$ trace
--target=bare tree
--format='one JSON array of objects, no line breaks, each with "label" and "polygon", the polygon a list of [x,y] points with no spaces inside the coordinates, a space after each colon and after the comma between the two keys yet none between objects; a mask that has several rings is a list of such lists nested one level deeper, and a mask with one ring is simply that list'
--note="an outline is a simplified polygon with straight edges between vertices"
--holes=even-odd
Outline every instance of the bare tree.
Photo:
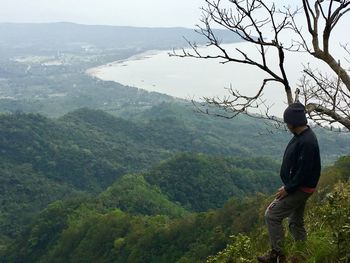
[{"label": "bare tree", "polygon": [[[350,0],[302,0],[299,8],[285,7],[277,8],[275,4],[268,4],[263,0],[205,0],[206,6],[202,8],[203,16],[197,30],[201,34],[205,36],[208,41],[207,46],[215,47],[217,51],[215,55],[203,54],[196,44],[189,42],[191,46],[190,51],[186,50],[174,55],[182,57],[192,57],[206,59],[221,59],[221,63],[239,63],[249,65],[265,72],[267,77],[263,79],[261,85],[257,87],[255,95],[247,96],[241,91],[230,88],[227,96],[223,98],[205,98],[205,104],[221,108],[230,114],[225,117],[232,118],[242,113],[257,117],[250,109],[255,108],[260,109],[262,114],[258,116],[260,118],[272,119],[278,121],[270,112],[270,106],[266,104],[262,96],[268,83],[277,82],[284,90],[289,104],[298,99],[305,104],[309,117],[317,123],[321,125],[337,123],[342,125],[350,131],[350,78],[349,73],[340,62],[330,53],[330,41],[332,32],[342,20],[346,13],[350,11]],[[285,68],[286,52],[302,52],[308,54],[312,57],[324,62],[329,67],[329,72],[325,73],[306,65],[298,88],[294,88],[294,94]],[[259,51],[259,59],[247,53],[240,49],[236,49],[236,56],[227,50],[215,34],[214,26],[221,26],[237,35],[248,43],[257,47]],[[267,49],[275,49],[278,59],[278,67],[269,63]],[[345,54],[350,55],[350,49],[345,42],[341,44]],[[286,44],[281,40],[286,34],[290,34],[290,43]],[[298,17],[303,16],[303,23],[300,24]],[[299,97],[299,87],[301,92]]]}]

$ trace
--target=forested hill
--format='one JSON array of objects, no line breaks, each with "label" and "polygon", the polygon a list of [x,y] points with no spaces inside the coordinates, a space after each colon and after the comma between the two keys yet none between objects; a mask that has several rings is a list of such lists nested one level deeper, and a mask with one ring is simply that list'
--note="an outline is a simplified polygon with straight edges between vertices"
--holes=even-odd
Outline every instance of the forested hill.
[{"label": "forested hill", "polygon": [[[86,201],[79,199],[55,202],[45,209],[26,232],[2,254],[2,262],[48,262],[52,263],[69,262],[79,262],[168,263],[227,263],[256,262],[256,257],[270,248],[263,220],[263,212],[272,197],[261,195],[239,199],[231,199],[222,208],[202,213],[189,214],[173,205],[171,209],[177,214],[167,214],[166,210],[159,210],[155,216],[152,211],[147,211],[146,216],[131,210],[128,214],[117,209],[113,200],[120,204],[127,195],[131,198],[139,191],[150,201],[158,199],[156,209],[170,207],[166,197],[160,197],[158,190],[145,191],[145,181],[139,176],[126,176],[123,180],[135,182],[131,184],[122,182],[113,186],[94,200]],[[288,237],[286,246],[289,257],[294,257],[297,262],[346,262],[350,249],[350,234],[348,226],[350,189],[349,177],[350,157],[343,157],[333,166],[323,172],[318,191],[310,200],[306,216],[306,223],[309,233],[308,241],[301,246],[294,244]],[[141,199],[134,203],[141,208]],[[155,198],[150,198],[151,191]],[[143,198],[145,206],[147,201]]]},{"label": "forested hill", "polygon": [[163,162],[153,168],[144,175],[146,180],[151,184],[159,187],[163,193],[167,195],[171,200],[180,204],[184,207],[192,211],[204,211],[221,207],[231,197],[242,197],[251,195],[257,193],[270,193],[276,189],[280,184],[278,174],[279,167],[277,163],[268,158],[216,157],[209,157],[204,155],[182,154],[168,161]]},{"label": "forested hill", "polygon": [[[114,185],[102,201],[102,207],[117,208],[133,214],[166,214],[170,216],[179,216],[192,211],[204,211],[220,207],[232,196],[240,197],[261,192],[268,193],[278,186],[278,170],[279,162],[270,159],[280,160],[285,145],[291,136],[287,133],[257,135],[267,127],[245,116],[232,121],[196,114],[188,104],[178,103],[164,103],[143,111],[130,113],[123,118],[114,116],[99,110],[82,109],[77,110],[57,119],[51,119],[38,114],[27,114],[21,113],[0,115],[0,199],[2,210],[0,217],[1,243],[6,244],[24,229],[38,213],[50,203],[57,200],[69,198],[89,198]],[[349,142],[346,135],[330,133],[323,130],[317,130],[321,144],[324,160],[332,161],[341,151],[349,151]],[[136,186],[132,189],[127,188],[128,182]],[[135,173],[138,177],[123,177]],[[132,193],[143,193],[138,198]],[[123,195],[114,194],[126,191]]]},{"label": "forested hill", "polygon": [[[286,145],[292,137],[291,132],[275,129],[261,120],[241,115],[233,119],[226,119],[197,113],[195,107],[190,103],[169,102],[167,103],[161,103],[146,110],[126,115],[126,118],[138,123],[142,123],[154,127],[160,131],[158,127],[166,127],[167,132],[164,135],[164,141],[168,139],[168,134],[176,137],[177,131],[186,130],[186,135],[191,148],[196,146],[199,151],[212,154],[236,155],[251,156],[267,156],[275,158],[277,160],[281,160]],[[331,132],[318,127],[313,127],[318,137],[320,145],[323,164],[332,164],[341,156],[350,154],[350,133]],[[211,144],[215,147],[215,151],[212,147],[208,148],[207,144]]]},{"label": "forested hill", "polygon": [[[222,155],[228,152],[232,155],[242,155],[237,146],[229,145],[223,149],[215,144],[217,135],[203,134],[198,138],[204,142],[193,144],[193,130],[180,121],[166,118],[155,123],[137,123],[112,116],[101,111],[82,109],[55,120],[36,114],[5,114],[0,116],[0,161],[1,199],[4,209],[0,217],[1,233],[6,236],[12,237],[22,229],[39,210],[44,208],[50,202],[67,197],[84,194],[95,194],[101,192],[125,174],[145,172],[152,167],[156,167],[161,160],[165,160],[182,152],[202,152],[212,155]],[[270,182],[275,182],[277,173],[276,163],[269,160],[259,161],[269,165],[259,173],[260,166],[255,167],[255,160],[249,161],[249,156],[244,157],[247,166],[244,170],[241,165],[235,165],[237,159],[197,156],[190,155],[175,159],[147,173],[146,177],[150,184],[161,188],[167,198],[194,210],[202,210],[219,207],[231,196],[241,196],[246,193],[271,191]],[[170,177],[158,182],[154,175],[161,173],[159,169],[165,169]],[[160,184],[164,181],[179,186],[174,189],[162,188]],[[178,177],[178,170],[185,162],[189,170],[181,174],[184,178]],[[188,200],[178,198],[173,191],[186,192]],[[197,182],[202,184],[202,188],[194,188],[188,192],[189,186],[185,182],[191,182],[192,186]],[[267,182],[261,182],[255,175],[273,176]],[[227,184],[222,196],[218,197],[223,182]],[[246,188],[240,189],[242,181],[246,181]],[[200,165],[204,169],[194,172]],[[199,199],[206,196],[207,203]],[[220,164],[213,165],[220,160]]]},{"label": "forested hill", "polygon": [[[160,197],[154,197],[155,189],[161,190],[161,205],[157,205],[159,211],[169,211],[169,207],[174,203],[190,211],[204,211],[222,206],[227,199],[233,196],[240,197],[258,192],[268,193],[276,187],[279,161],[290,135],[286,133],[258,135],[258,131],[265,132],[266,126],[246,117],[241,117],[233,121],[196,114],[188,104],[174,103],[164,103],[139,113],[129,113],[124,120],[99,110],[81,109],[70,113],[58,119],[52,119],[36,114],[0,114],[0,136],[1,202],[4,208],[0,218],[3,240],[13,237],[42,209],[51,202],[59,199],[83,195],[94,195],[101,192],[127,174],[142,174],[146,186],[153,186],[151,195],[153,204]],[[349,152],[349,142],[346,136],[318,130],[322,150],[327,147],[327,152],[323,151],[324,159],[330,161],[343,152]],[[119,206],[127,211],[134,211],[127,197]],[[139,210],[148,211],[147,205],[141,204]],[[130,202],[139,204],[137,199]],[[262,152],[265,157],[261,159]]]}]

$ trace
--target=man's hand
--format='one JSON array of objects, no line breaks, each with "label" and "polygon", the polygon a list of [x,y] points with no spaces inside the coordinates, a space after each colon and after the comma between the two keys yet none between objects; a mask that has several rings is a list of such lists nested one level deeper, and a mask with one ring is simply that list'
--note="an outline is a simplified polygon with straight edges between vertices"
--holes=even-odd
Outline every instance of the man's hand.
[{"label": "man's hand", "polygon": [[280,187],[275,195],[276,199],[280,200],[287,196],[288,194],[285,189],[283,185],[282,187]]}]

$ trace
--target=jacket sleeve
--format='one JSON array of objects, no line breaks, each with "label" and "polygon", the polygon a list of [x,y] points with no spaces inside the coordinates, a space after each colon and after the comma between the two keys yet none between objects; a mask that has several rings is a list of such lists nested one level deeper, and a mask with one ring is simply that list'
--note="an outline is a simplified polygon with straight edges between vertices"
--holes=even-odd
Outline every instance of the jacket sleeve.
[{"label": "jacket sleeve", "polygon": [[305,142],[301,145],[300,146],[300,150],[295,169],[295,173],[291,180],[285,185],[285,189],[288,194],[290,194],[296,191],[303,183],[307,177],[308,176],[310,176],[312,170],[314,159],[315,146],[311,143]]}]

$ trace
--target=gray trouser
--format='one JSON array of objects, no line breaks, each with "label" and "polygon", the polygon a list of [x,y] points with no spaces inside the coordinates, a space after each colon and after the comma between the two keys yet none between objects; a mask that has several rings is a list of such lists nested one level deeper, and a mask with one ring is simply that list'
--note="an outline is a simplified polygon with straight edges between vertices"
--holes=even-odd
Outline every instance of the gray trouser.
[{"label": "gray trouser", "polygon": [[268,229],[271,245],[274,250],[281,252],[283,245],[284,233],[282,223],[283,219],[288,217],[289,227],[291,233],[293,237],[296,241],[302,241],[306,239],[306,232],[304,226],[304,214],[305,206],[307,199],[312,195],[298,190],[291,194],[280,200],[275,200],[270,204],[266,210],[265,214],[265,218]]}]

